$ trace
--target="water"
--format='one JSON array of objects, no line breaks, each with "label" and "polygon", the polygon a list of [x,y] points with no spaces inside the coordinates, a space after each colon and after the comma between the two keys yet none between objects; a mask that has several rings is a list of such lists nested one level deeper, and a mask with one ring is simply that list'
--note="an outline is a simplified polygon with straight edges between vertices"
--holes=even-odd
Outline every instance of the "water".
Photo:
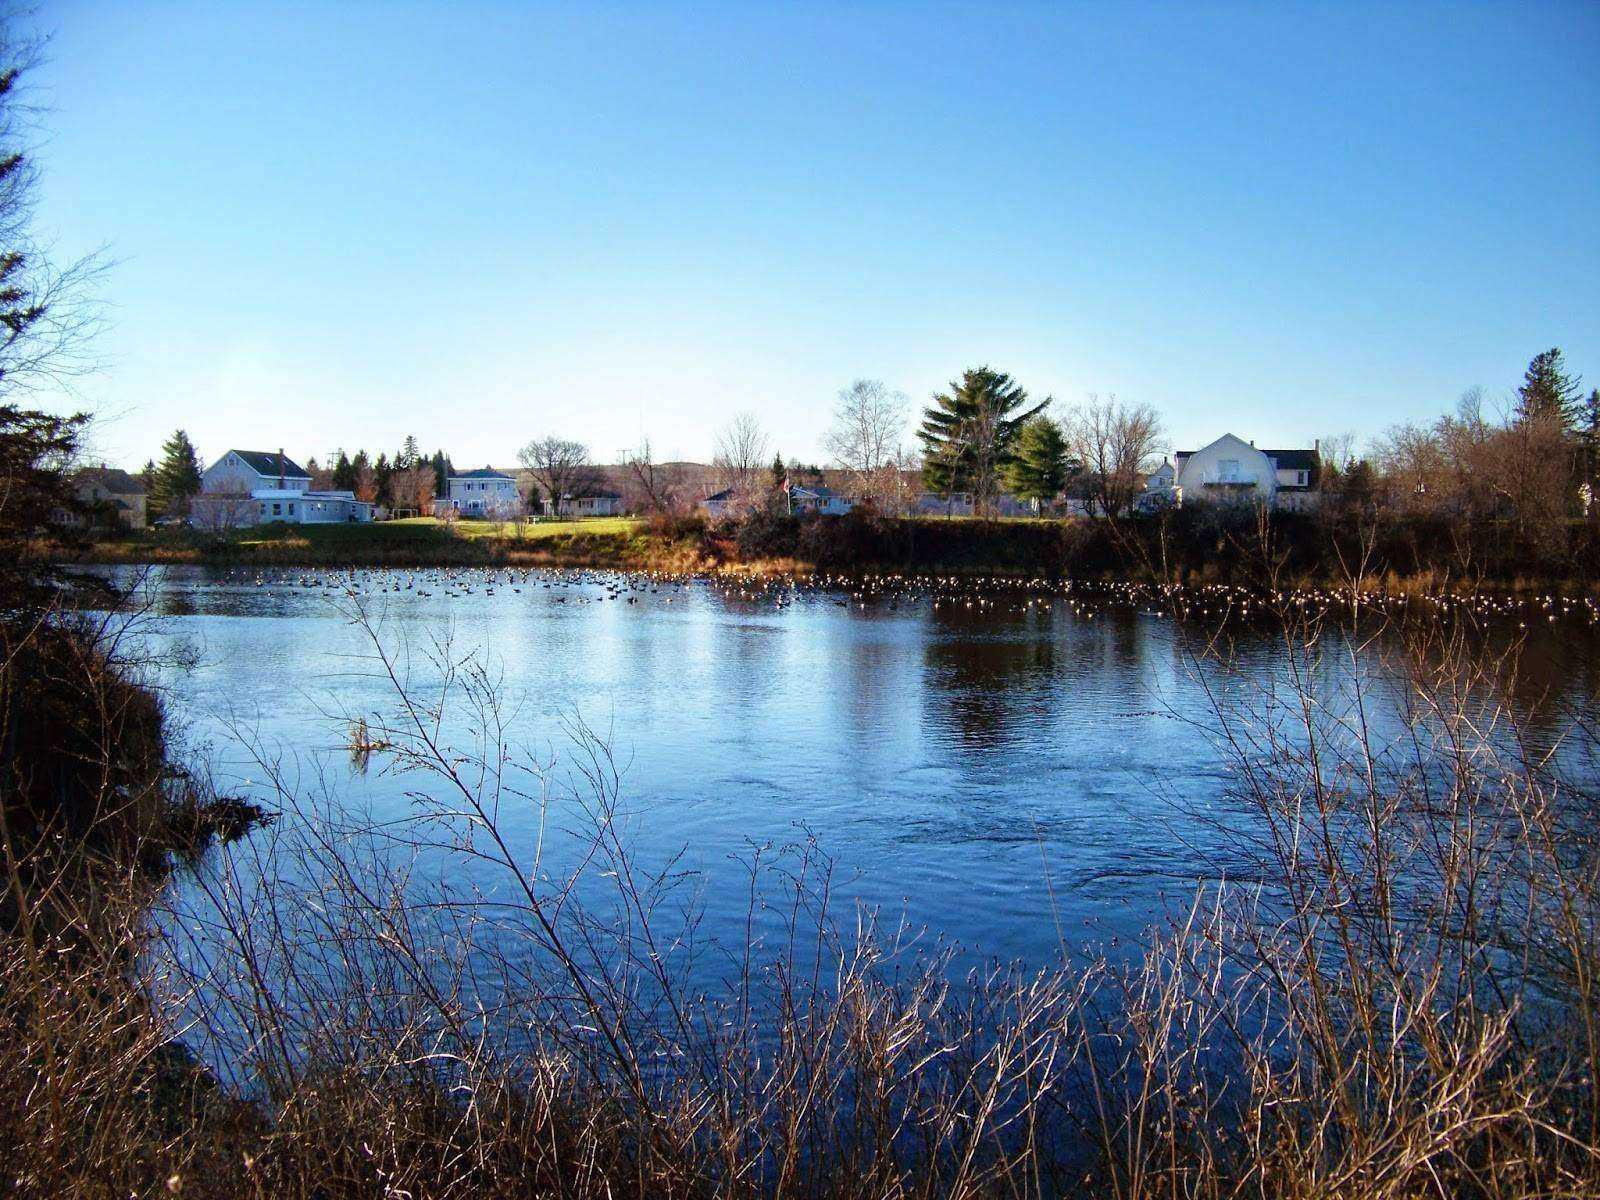
[{"label": "water", "polygon": [[[1260,691],[1288,670],[1281,639],[1263,631],[1240,638],[1235,673],[1194,656],[1203,621],[1180,624],[1148,606],[1056,593],[800,588],[635,580],[601,574],[308,573],[170,568],[150,581],[151,618],[141,635],[183,663],[161,671],[173,716],[228,790],[266,795],[264,760],[344,807],[384,820],[412,813],[419,777],[385,772],[381,753],[363,767],[348,754],[348,719],[393,720],[397,700],[353,611],[359,604],[420,694],[428,696],[439,678],[427,652],[486,665],[511,741],[573,780],[571,729],[578,722],[602,736],[620,768],[629,839],[642,864],[678,863],[704,908],[701,937],[730,946],[743,937],[749,884],[739,863],[757,848],[813,839],[836,863],[838,901],[929,928],[971,954],[1041,965],[1057,959],[1062,944],[1132,945],[1207,879],[1251,877],[1250,857],[1230,834],[1250,818],[1229,796],[1227,760],[1217,750],[1216,696]],[[1532,673],[1508,699],[1555,745],[1573,704],[1595,694],[1600,656],[1592,614],[1553,622],[1522,613],[1503,618],[1501,641],[1530,636]],[[442,885],[493,894],[505,880],[453,864]],[[444,741],[471,744],[482,724],[460,706],[446,713]],[[507,804],[510,834],[531,847],[539,825],[530,806]],[[1337,652],[1319,667],[1318,685],[1336,696],[1354,668]],[[557,790],[550,828],[576,825],[578,808]],[[1358,653],[1359,668],[1384,678],[1381,646]],[[560,869],[565,842],[552,833],[548,867]]]}]

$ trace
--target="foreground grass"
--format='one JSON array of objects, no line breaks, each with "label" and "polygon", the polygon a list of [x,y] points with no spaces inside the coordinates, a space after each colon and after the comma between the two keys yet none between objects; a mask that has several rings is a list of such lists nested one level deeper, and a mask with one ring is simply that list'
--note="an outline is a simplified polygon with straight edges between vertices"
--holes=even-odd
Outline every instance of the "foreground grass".
[{"label": "foreground grass", "polygon": [[[1218,697],[1211,722],[1228,798],[1252,819],[1237,831],[1243,885],[1209,885],[1126,965],[1068,952],[1038,971],[980,966],[953,987],[955,959],[864,913],[834,914],[829,864],[812,846],[751,848],[750,908],[778,914],[771,940],[706,948],[676,863],[652,873],[629,852],[617,770],[602,742],[577,728],[567,782],[508,741],[500,688],[483,665],[437,650],[438,692],[408,693],[401,664],[357,607],[376,669],[396,690],[366,734],[375,760],[407,778],[412,817],[376,825],[305,795],[293,774],[263,762],[286,818],[194,877],[189,897],[152,930],[139,903],[118,904],[114,862],[91,916],[64,886],[21,886],[9,824],[0,843],[21,917],[0,927],[0,1191],[24,1196],[411,1197],[905,1197],[1350,1198],[1588,1196],[1600,1193],[1600,865],[1592,822],[1594,778],[1566,781],[1485,731],[1516,720],[1470,647],[1422,620],[1388,675],[1354,676],[1356,695],[1319,689],[1317,623],[1285,624],[1283,688]],[[410,874],[417,851],[500,878],[493,895],[439,891]],[[563,876],[542,857],[547,802],[569,815],[579,866]],[[1368,733],[1362,715],[1390,685],[1407,723],[1399,744]],[[707,996],[684,982],[693,959],[708,950],[727,963],[726,990]],[[438,744],[441,706],[466,709],[469,746]],[[88,936],[70,943],[33,916],[48,904]],[[216,1078],[186,1046],[232,1070]]]}]

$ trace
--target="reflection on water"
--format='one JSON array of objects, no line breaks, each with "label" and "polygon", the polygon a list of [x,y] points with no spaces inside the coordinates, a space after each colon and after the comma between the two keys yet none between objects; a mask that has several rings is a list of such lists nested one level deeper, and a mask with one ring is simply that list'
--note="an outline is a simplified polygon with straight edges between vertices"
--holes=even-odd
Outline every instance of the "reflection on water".
[{"label": "reflection on water", "polygon": [[[307,780],[320,769],[341,803],[399,816],[416,780],[350,766],[347,717],[390,715],[395,701],[349,608],[359,598],[417,686],[430,682],[425,649],[448,644],[452,659],[478,656],[490,666],[516,741],[542,757],[563,750],[565,722],[577,717],[609,741],[621,766],[632,837],[642,858],[660,862],[683,849],[685,868],[699,873],[708,936],[738,937],[745,914],[744,876],[731,863],[757,845],[789,843],[809,833],[840,864],[844,899],[883,908],[987,954],[1038,962],[1056,952],[1059,929],[1070,938],[1134,938],[1169,905],[1229,862],[1224,768],[1208,738],[1213,691],[1270,684],[1286,670],[1281,634],[1245,628],[1233,632],[1236,674],[1193,659],[1194,629],[1134,605],[1092,605],[1058,596],[943,594],[908,589],[890,599],[807,589],[732,589],[705,582],[657,582],[600,575],[373,573],[344,577],[177,568],[163,573],[153,591],[155,642],[194,650],[193,664],[166,677],[175,717],[208,751],[224,784],[244,791],[263,783],[256,755],[290,760]],[[1483,636],[1485,657],[1523,641],[1522,671],[1505,695],[1553,745],[1600,684],[1600,638],[1592,621],[1508,621]],[[1348,651],[1323,657],[1319,685],[1335,689],[1351,667]],[[445,739],[476,736],[464,712],[446,720]],[[1378,674],[1382,644],[1358,654]]]}]

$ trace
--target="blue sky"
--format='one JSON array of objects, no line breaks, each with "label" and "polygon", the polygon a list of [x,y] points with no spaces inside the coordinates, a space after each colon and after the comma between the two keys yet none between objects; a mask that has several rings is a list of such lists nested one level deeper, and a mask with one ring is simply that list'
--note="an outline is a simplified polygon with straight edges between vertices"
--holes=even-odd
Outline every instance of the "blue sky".
[{"label": "blue sky", "polygon": [[1155,405],[1177,446],[1231,431],[1273,446],[1434,416],[1472,384],[1504,395],[1534,352],[1558,344],[1591,384],[1600,372],[1600,4],[598,5],[46,3],[51,59],[36,81],[49,104],[40,223],[63,256],[103,246],[117,262],[105,280],[104,370],[77,387],[103,418],[95,436],[104,455],[135,465],[182,425],[209,459],[232,445],[320,454],[337,445],[392,450],[408,432],[464,464],[507,463],[529,438],[559,432],[609,459],[647,433],[659,452],[703,458],[731,413],[756,410],[785,454],[818,459],[834,393],[856,376],[877,377],[919,401],[965,366],[991,363],[1066,408],[1092,392]]}]

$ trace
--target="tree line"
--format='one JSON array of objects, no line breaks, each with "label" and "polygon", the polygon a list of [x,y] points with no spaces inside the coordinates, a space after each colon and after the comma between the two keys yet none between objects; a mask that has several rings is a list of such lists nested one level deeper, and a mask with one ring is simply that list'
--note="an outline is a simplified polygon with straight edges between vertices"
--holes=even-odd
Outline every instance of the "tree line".
[{"label": "tree line", "polygon": [[[1013,496],[1043,513],[1068,500],[1088,515],[1115,516],[1131,510],[1165,445],[1162,418],[1151,406],[1091,395],[1085,403],[1056,414],[1054,397],[1035,399],[1013,376],[985,365],[964,370],[922,408],[911,446],[907,442],[911,401],[878,380],[858,379],[838,393],[824,445],[852,500],[889,514],[911,510],[919,492],[970,497],[973,512],[993,515],[1002,496]],[[1323,437],[1321,486],[1345,504],[1381,505],[1393,511],[1512,521],[1528,537],[1594,507],[1600,483],[1600,389],[1585,391],[1557,348],[1535,355],[1516,389],[1495,415],[1481,387],[1464,393],[1454,412],[1427,424],[1395,425],[1359,455],[1348,433]],[[822,483],[823,469],[777,453],[755,413],[741,411],[717,433],[711,467],[659,460],[648,437],[608,476],[582,442],[551,434],[530,441],[516,453],[530,484],[522,510],[561,515],[568,497],[617,485],[637,511],[666,512],[691,508],[710,491],[726,495],[725,510],[737,515],[776,504],[786,483]],[[393,512],[426,512],[456,468],[442,449],[425,457],[411,435],[395,454],[337,451],[325,462],[306,460],[315,487],[345,490]],[[200,488],[200,458],[185,431],[177,430],[143,472],[152,515],[180,514]]]},{"label": "tree line", "polygon": [[[440,449],[428,457],[421,452],[415,435],[408,435],[394,455],[379,451],[375,458],[363,448],[352,454],[341,448],[329,454],[325,463],[313,454],[302,465],[311,478],[311,489],[350,491],[358,499],[395,512],[429,512],[434,496],[447,492],[447,479],[455,469],[448,455]],[[185,430],[178,429],[163,443],[160,460],[148,460],[139,476],[147,496],[147,510],[151,518],[187,516],[194,498],[201,492],[203,467],[199,452]]]}]

